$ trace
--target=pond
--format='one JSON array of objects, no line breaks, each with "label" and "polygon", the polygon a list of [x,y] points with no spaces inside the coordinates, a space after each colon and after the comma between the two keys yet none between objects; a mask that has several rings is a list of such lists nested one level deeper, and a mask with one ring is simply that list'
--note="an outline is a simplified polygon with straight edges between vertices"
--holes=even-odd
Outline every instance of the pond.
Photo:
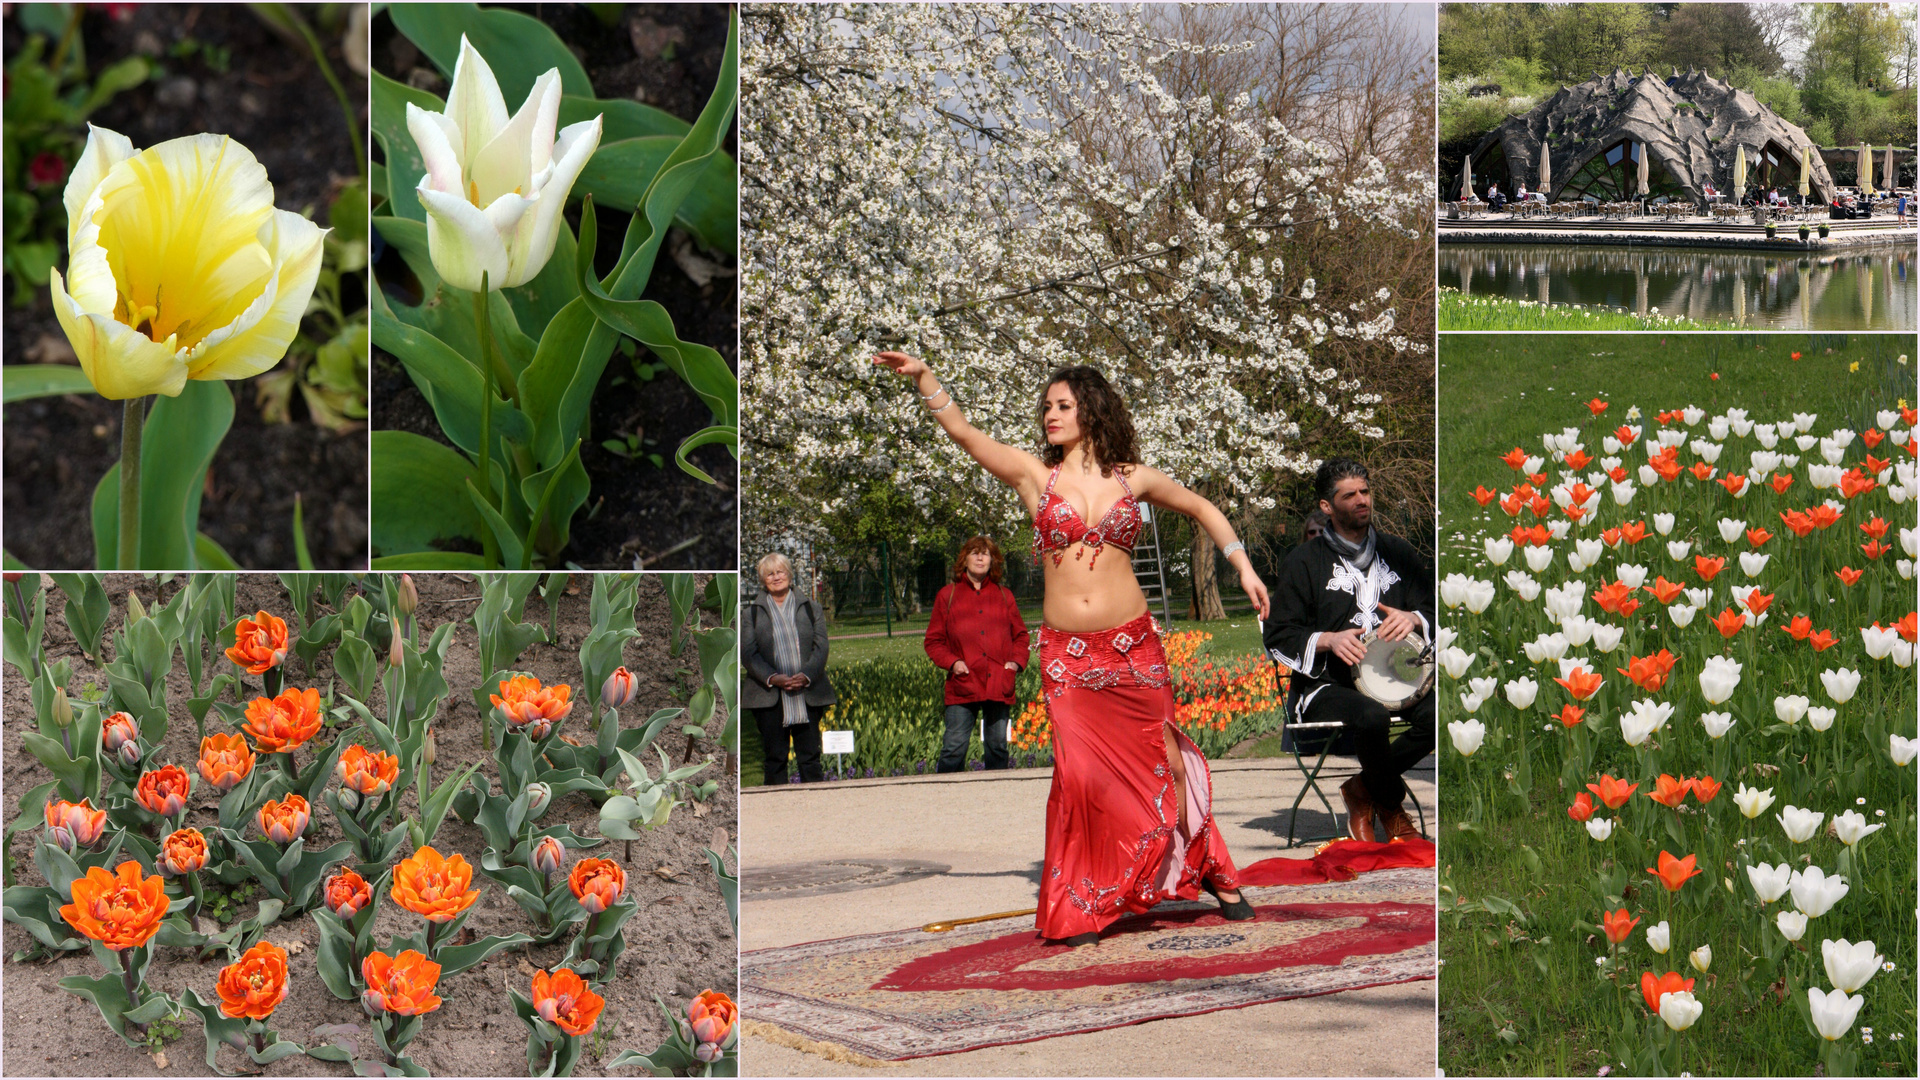
[{"label": "pond", "polygon": [[1848,330],[1912,330],[1916,329],[1916,264],[1912,248],[1878,247],[1799,257],[1790,253],[1756,254],[1733,250],[1514,244],[1442,244],[1439,248],[1438,284],[1473,295],[1629,310],[1765,329]]}]

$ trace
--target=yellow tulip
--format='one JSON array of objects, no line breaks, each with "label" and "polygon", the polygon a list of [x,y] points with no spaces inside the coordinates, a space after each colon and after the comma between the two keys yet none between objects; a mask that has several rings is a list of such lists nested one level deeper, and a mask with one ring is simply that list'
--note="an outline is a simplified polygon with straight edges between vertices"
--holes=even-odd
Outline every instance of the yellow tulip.
[{"label": "yellow tulip", "polygon": [[101,397],[128,400],[151,394],[179,395],[187,379],[220,380],[251,377],[276,365],[297,333],[320,269],[325,231],[297,214],[275,209],[267,172],[244,146],[226,136],[205,134],[170,140],[138,152],[121,134],[91,125],[88,142],[63,195],[70,222],[68,275],[50,274],[55,312],[85,373]]}]

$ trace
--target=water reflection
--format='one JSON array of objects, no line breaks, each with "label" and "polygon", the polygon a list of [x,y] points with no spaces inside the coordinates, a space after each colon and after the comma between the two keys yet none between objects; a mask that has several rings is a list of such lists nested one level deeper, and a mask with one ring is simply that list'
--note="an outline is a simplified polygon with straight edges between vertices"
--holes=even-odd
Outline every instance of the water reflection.
[{"label": "water reflection", "polygon": [[1719,250],[1534,245],[1442,244],[1439,248],[1439,284],[1470,294],[1557,304],[1598,305],[1710,322],[1773,329],[1850,330],[1912,330],[1916,328],[1916,265],[1912,249],[1886,247],[1804,257]]}]

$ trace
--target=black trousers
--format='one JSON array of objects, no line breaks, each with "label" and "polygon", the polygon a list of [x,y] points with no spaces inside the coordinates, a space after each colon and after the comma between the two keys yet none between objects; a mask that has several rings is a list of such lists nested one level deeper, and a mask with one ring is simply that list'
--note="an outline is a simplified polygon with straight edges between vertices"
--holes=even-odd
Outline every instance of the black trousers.
[{"label": "black trousers", "polygon": [[764,752],[763,783],[770,786],[787,784],[788,780],[789,743],[798,768],[799,777],[802,782],[823,781],[825,777],[821,761],[822,743],[819,721],[824,715],[827,706],[808,706],[808,723],[790,726],[783,725],[783,708],[777,704],[771,707],[753,709]]},{"label": "black trousers", "polygon": [[[1374,803],[1390,808],[1401,804],[1407,792],[1402,776],[1433,751],[1436,741],[1436,695],[1431,692],[1399,713],[1391,713],[1383,706],[1355,690],[1337,685],[1326,685],[1317,692],[1299,718],[1301,722],[1340,722],[1351,732],[1363,782]],[[1409,720],[1409,727],[1396,738],[1389,738],[1390,722],[1397,715]]]}]

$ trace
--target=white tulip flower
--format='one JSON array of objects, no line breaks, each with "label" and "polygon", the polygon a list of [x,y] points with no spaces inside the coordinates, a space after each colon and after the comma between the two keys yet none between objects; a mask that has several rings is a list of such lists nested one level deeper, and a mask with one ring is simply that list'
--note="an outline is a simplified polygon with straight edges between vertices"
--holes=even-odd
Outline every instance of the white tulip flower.
[{"label": "white tulip flower", "polygon": [[1892,628],[1880,628],[1876,625],[1861,628],[1864,648],[1869,657],[1876,660],[1884,659],[1890,655],[1898,638],[1898,631]]},{"label": "white tulip flower", "polygon": [[1540,473],[1545,463],[1544,458],[1537,456],[1529,456],[1525,460],[1521,471],[1530,474]]},{"label": "white tulip flower", "polygon": [[1610,484],[1611,493],[1616,505],[1625,506],[1630,504],[1636,493],[1636,487],[1632,480]]},{"label": "white tulip flower", "polygon": [[1553,554],[1551,547],[1531,545],[1524,549],[1523,555],[1528,568],[1535,573],[1539,573],[1545,570],[1552,562]]},{"label": "white tulip flower", "polygon": [[1663,921],[1659,923],[1647,926],[1645,931],[1648,947],[1657,954],[1666,954],[1670,947],[1670,928],[1668,922]]},{"label": "white tulip flower", "polygon": [[1717,523],[1718,532],[1723,542],[1730,543],[1736,542],[1746,529],[1746,522],[1728,518],[1721,518]]},{"label": "white tulip flower", "polygon": [[1817,414],[1801,413],[1794,413],[1793,417],[1794,423],[1798,431],[1805,433],[1810,431],[1813,425],[1817,420]]},{"label": "white tulip flower", "polygon": [[1666,541],[1666,549],[1671,559],[1677,562],[1685,561],[1691,554],[1692,542],[1683,540]]},{"label": "white tulip flower", "polygon": [[1795,872],[1789,887],[1797,908],[1809,918],[1816,918],[1825,914],[1849,892],[1849,885],[1846,879],[1839,875],[1826,875],[1819,866],[1810,866],[1804,871]]},{"label": "white tulip flower", "polygon": [[1682,414],[1683,423],[1690,427],[1699,423],[1705,415],[1705,410],[1689,405],[1683,409]]},{"label": "white tulip flower", "polygon": [[1637,747],[1643,744],[1660,725],[1656,717],[1635,713],[1629,713],[1620,717],[1619,724],[1623,739],[1628,746]]},{"label": "white tulip flower", "polygon": [[1642,487],[1653,488],[1660,482],[1660,475],[1651,465],[1642,463],[1638,467],[1638,479]]},{"label": "white tulip flower", "polygon": [[1493,675],[1485,677],[1474,677],[1467,680],[1470,691],[1476,696],[1480,697],[1483,701],[1494,696],[1499,686],[1499,679]]},{"label": "white tulip flower", "polygon": [[1687,604],[1676,604],[1668,606],[1667,610],[1671,620],[1676,628],[1684,629],[1692,622],[1699,609]]},{"label": "white tulip flower", "polygon": [[1804,434],[1795,436],[1795,442],[1798,449],[1804,452],[1812,448],[1820,441],[1817,437]]},{"label": "white tulip flower", "polygon": [[1464,691],[1460,696],[1461,705],[1464,712],[1469,715],[1474,714],[1483,702],[1483,698],[1479,695]]},{"label": "white tulip flower", "polygon": [[1664,994],[1660,997],[1658,1011],[1660,1017],[1671,1030],[1678,1032],[1687,1030],[1699,1019],[1705,1007],[1689,991],[1676,991]]},{"label": "white tulip flower", "polygon": [[1596,841],[1604,841],[1611,837],[1613,830],[1613,822],[1609,819],[1594,817],[1585,822],[1585,827],[1591,838]]},{"label": "white tulip flower", "polygon": [[1808,923],[1808,916],[1798,911],[1782,910],[1775,915],[1776,927],[1789,942],[1797,942],[1804,936]]},{"label": "white tulip flower", "polygon": [[1723,657],[1708,656],[1698,678],[1703,697],[1709,705],[1720,705],[1730,699],[1741,678],[1742,664]]},{"label": "white tulip flower", "polygon": [[1561,625],[1562,631],[1571,647],[1583,647],[1588,644],[1597,625],[1595,621],[1580,615],[1570,615],[1563,618]]},{"label": "white tulip flower", "polygon": [[1897,766],[1904,766],[1911,763],[1920,752],[1920,739],[1910,739],[1891,733],[1889,737],[1891,758]]},{"label": "white tulip flower", "polygon": [[1844,939],[1823,940],[1821,946],[1823,965],[1829,980],[1838,992],[1853,993],[1864,987],[1880,969],[1885,958],[1877,952],[1874,941],[1868,940],[1852,943]]},{"label": "white tulip flower", "polygon": [[1842,669],[1823,671],[1820,678],[1829,696],[1835,703],[1843,704],[1852,699],[1859,685],[1860,673],[1856,670],[1842,668]]},{"label": "white tulip flower", "polygon": [[1747,819],[1754,819],[1773,805],[1776,800],[1771,788],[1767,789],[1749,788],[1742,782],[1733,797],[1736,805]]},{"label": "white tulip flower", "polygon": [[1616,567],[1616,573],[1621,583],[1632,589],[1639,589],[1644,585],[1649,571],[1647,567],[1629,564],[1621,564]]},{"label": "white tulip flower", "polygon": [[1556,542],[1565,539],[1571,527],[1571,522],[1563,518],[1548,522],[1547,527],[1551,537]]},{"label": "white tulip flower", "polygon": [[1790,888],[1792,871],[1790,864],[1783,862],[1776,865],[1761,863],[1747,867],[1746,872],[1756,896],[1762,904],[1770,904],[1786,894]]},{"label": "white tulip flower", "polygon": [[1533,705],[1538,695],[1539,683],[1529,677],[1523,677],[1519,679],[1507,682],[1504,687],[1505,696],[1511,705],[1517,709],[1525,710]]},{"label": "white tulip flower", "polygon": [[1565,655],[1569,643],[1564,635],[1559,633],[1542,634],[1532,641],[1523,643],[1522,648],[1530,663],[1536,664],[1551,660],[1556,661]]},{"label": "white tulip flower", "polygon": [[416,192],[427,212],[429,252],[436,271],[450,285],[473,292],[481,289],[483,271],[492,290],[520,286],[533,279],[545,266],[554,249],[569,191],[598,147],[602,128],[601,116],[556,130],[563,89],[557,67],[539,76],[520,110],[509,118],[500,87],[487,63],[463,36],[445,111],[437,114],[408,103],[407,124],[427,167]]},{"label": "white tulip flower", "polygon": [[1483,613],[1492,603],[1496,595],[1493,581],[1469,580],[1462,603],[1470,613],[1477,614]]},{"label": "white tulip flower", "polygon": [[1801,843],[1810,840],[1817,832],[1825,816],[1822,812],[1809,809],[1802,809],[1787,803],[1776,816],[1789,840],[1794,843]]},{"label": "white tulip flower", "polygon": [[1849,996],[1845,991],[1837,989],[1825,994],[1816,988],[1808,988],[1809,1007],[1814,1025],[1821,1036],[1829,1041],[1836,1041],[1846,1036],[1851,1029],[1864,1001],[1864,997],[1859,995]]},{"label": "white tulip flower", "polygon": [[1505,575],[1504,579],[1508,587],[1524,602],[1533,602],[1541,593],[1541,583],[1523,571],[1509,570]]},{"label": "white tulip flower", "polygon": [[1810,706],[1807,711],[1807,718],[1811,728],[1816,732],[1825,732],[1831,727],[1837,715],[1837,710],[1831,708]]},{"label": "white tulip flower", "polygon": [[1592,643],[1595,650],[1601,653],[1608,653],[1617,648],[1624,632],[1623,626],[1595,622],[1592,632]]},{"label": "white tulip flower", "polygon": [[1456,646],[1450,646],[1440,652],[1438,658],[1443,669],[1451,677],[1457,679],[1463,675],[1472,663],[1476,655]]},{"label": "white tulip flower", "polygon": [[1739,554],[1738,561],[1743,573],[1749,578],[1757,577],[1765,568],[1771,557],[1767,554],[1754,551],[1746,551]]},{"label": "white tulip flower", "polygon": [[1795,725],[1804,717],[1810,705],[1810,699],[1803,695],[1776,696],[1773,703],[1776,717],[1779,721],[1790,726]]},{"label": "white tulip flower", "polygon": [[1894,649],[1890,657],[1896,666],[1903,669],[1911,667],[1913,662],[1915,651],[1915,645],[1902,640],[1895,643]]},{"label": "white tulip flower", "polygon": [[1439,594],[1442,604],[1448,608],[1458,607],[1464,602],[1466,586],[1471,579],[1460,573],[1452,573],[1445,576],[1439,583]]},{"label": "white tulip flower", "polygon": [[1574,546],[1582,561],[1590,565],[1597,564],[1603,552],[1603,544],[1597,539],[1580,539],[1575,541]]},{"label": "white tulip flower", "polygon": [[1710,739],[1718,739],[1724,736],[1734,726],[1736,722],[1731,713],[1708,711],[1701,714],[1700,719],[1706,732]]},{"label": "white tulip flower", "polygon": [[1853,810],[1848,810],[1835,817],[1833,823],[1836,834],[1843,844],[1851,848],[1867,836],[1885,827],[1884,823],[1868,824],[1865,816]]},{"label": "white tulip flower", "polygon": [[1671,513],[1656,513],[1653,517],[1656,532],[1663,536],[1671,534],[1675,521],[1675,515]]},{"label": "white tulip flower", "polygon": [[1476,719],[1462,722],[1451,722],[1447,725],[1450,738],[1456,751],[1464,756],[1471,757],[1483,744],[1486,732],[1486,726]]},{"label": "white tulip flower", "polygon": [[1689,962],[1696,970],[1703,974],[1708,973],[1712,962],[1712,952],[1710,944],[1704,944],[1689,953]]},{"label": "white tulip flower", "polygon": [[1920,527],[1913,528],[1902,528],[1898,530],[1899,541],[1902,549],[1910,558],[1920,558]]},{"label": "white tulip flower", "polygon": [[1489,538],[1484,541],[1483,546],[1487,558],[1492,565],[1499,566],[1504,564],[1512,554],[1514,547],[1513,541],[1509,538],[1504,536],[1495,538]]}]

